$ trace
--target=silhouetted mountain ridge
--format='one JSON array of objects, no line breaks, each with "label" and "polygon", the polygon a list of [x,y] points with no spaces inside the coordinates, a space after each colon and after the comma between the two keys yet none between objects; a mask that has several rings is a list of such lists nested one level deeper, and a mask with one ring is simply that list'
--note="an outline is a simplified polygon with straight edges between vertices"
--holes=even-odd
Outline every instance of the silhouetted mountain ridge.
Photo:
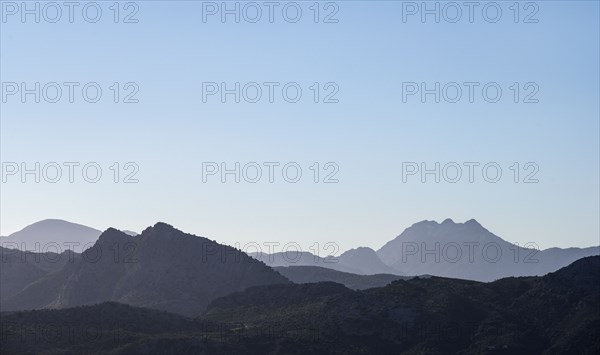
[{"label": "silhouetted mountain ridge", "polygon": [[109,301],[118,301],[127,304],[165,310],[186,315],[196,315],[214,298],[255,285],[275,283],[288,283],[287,279],[258,261],[235,249],[204,238],[186,234],[165,223],[158,223],[136,236],[131,236],[113,228],[107,229],[98,239],[92,248],[87,249],[77,262],[67,264],[61,269],[40,279],[12,297],[2,301],[2,310],[61,308],[93,304]]}]

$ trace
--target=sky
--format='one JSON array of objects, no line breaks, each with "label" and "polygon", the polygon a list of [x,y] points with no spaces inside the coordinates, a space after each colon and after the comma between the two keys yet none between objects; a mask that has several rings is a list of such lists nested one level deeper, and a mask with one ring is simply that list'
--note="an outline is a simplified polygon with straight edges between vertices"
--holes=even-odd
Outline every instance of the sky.
[{"label": "sky", "polygon": [[[521,244],[532,242],[543,248],[599,245],[599,146],[599,2],[591,1],[495,2],[476,2],[471,15],[462,3],[428,1],[425,9],[417,2],[386,1],[274,2],[272,9],[262,2],[213,2],[187,1],[75,2],[72,17],[62,3],[28,2],[25,10],[20,3],[3,1],[0,34],[0,79],[2,86],[0,137],[2,180],[0,187],[0,235],[7,235],[41,219],[59,218],[101,229],[112,227],[139,231],[159,221],[230,245],[276,241],[297,243],[306,251],[333,241],[341,251],[363,245],[377,249],[417,221],[452,219],[459,223],[473,218],[502,239]],[[434,14],[421,15],[439,6],[439,23]]]}]

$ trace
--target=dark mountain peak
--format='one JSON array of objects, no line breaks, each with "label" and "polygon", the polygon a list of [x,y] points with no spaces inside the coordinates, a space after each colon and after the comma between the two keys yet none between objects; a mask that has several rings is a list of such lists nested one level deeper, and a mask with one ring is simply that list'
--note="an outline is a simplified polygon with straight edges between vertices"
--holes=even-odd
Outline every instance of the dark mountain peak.
[{"label": "dark mountain peak", "polygon": [[162,236],[183,235],[190,235],[192,234],[187,234],[179,230],[171,225],[167,223],[161,222],[157,222],[154,226],[150,226],[143,230],[141,234],[143,236]]},{"label": "dark mountain peak", "polygon": [[177,230],[173,226],[167,223],[163,222],[157,222],[152,228],[161,231],[168,231]]},{"label": "dark mountain peak", "polygon": [[118,242],[127,241],[133,237],[126,234],[119,230],[112,227],[110,227],[100,235],[95,245],[104,245],[113,244]]},{"label": "dark mountain peak", "polygon": [[150,226],[143,230],[140,236],[146,238],[157,238],[168,239],[174,236],[179,235],[184,235],[185,233],[177,229],[171,225],[163,222],[157,222],[154,226]]}]

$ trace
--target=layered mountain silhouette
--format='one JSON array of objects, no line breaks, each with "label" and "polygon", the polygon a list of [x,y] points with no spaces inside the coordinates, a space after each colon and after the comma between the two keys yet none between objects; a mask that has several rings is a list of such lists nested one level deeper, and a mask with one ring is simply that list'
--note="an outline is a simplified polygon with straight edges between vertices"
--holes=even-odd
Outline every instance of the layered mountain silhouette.
[{"label": "layered mountain silhouette", "polygon": [[[151,308],[191,316],[199,314],[211,300],[229,293],[242,290],[250,286],[289,282],[286,278],[260,262],[233,248],[219,244],[206,238],[186,234],[164,223],[158,223],[136,236],[131,236],[112,228],[102,233],[97,242],[77,259],[65,263],[63,267],[38,279],[0,303],[3,311],[48,308],[62,308],[115,301],[131,305]],[[32,271],[29,279],[41,276]]]},{"label": "layered mountain silhouette", "polygon": [[284,252],[279,252],[271,254],[263,253],[254,253],[248,254],[272,267],[299,266],[314,266],[327,268],[343,272],[352,273],[361,275],[388,274],[393,274],[402,275],[399,271],[384,264],[379,258],[373,249],[366,247],[359,247],[359,248],[348,250],[337,257],[331,256],[325,257],[321,257],[308,252],[298,252],[294,251]]},{"label": "layered mountain silhouette", "polygon": [[[1,313],[2,350],[11,353],[81,353],[100,352],[116,354],[206,354],[223,353],[260,354],[594,354],[600,352],[600,293],[600,256],[582,258],[567,267],[541,277],[510,277],[487,283],[438,277],[397,280],[384,287],[355,291],[333,282],[301,284],[276,284],[252,287],[212,301],[201,316],[193,319],[158,311],[111,303],[60,310],[43,310]],[[94,329],[94,341],[90,341],[89,329]]]},{"label": "layered mountain silhouette", "polygon": [[250,256],[262,262],[271,267],[300,266],[317,266],[350,273],[362,274],[362,272],[350,265],[340,263],[339,257],[328,256],[324,258],[313,254],[309,252],[288,251],[286,252],[278,252],[271,254],[257,252],[253,253],[249,253]]},{"label": "layered mountain silhouette", "polygon": [[327,268],[312,266],[291,266],[287,267],[275,267],[274,269],[291,281],[297,284],[323,282],[334,282],[342,284],[351,289],[359,290],[377,287],[382,287],[396,280],[403,279],[410,279],[410,277],[387,274],[360,275],[356,274],[343,272]]},{"label": "layered mountain silhouette", "polygon": [[298,253],[250,254],[254,257],[273,267],[298,266],[315,266],[362,275],[387,274],[406,276],[431,275],[489,282],[507,276],[541,276],[565,266],[580,258],[600,254],[600,247],[557,249],[538,250],[534,244],[520,246],[507,242],[481,226],[476,220],[472,219],[464,223],[456,223],[449,218],[440,223],[433,221],[422,221],[414,224],[394,239],[387,243],[376,252],[369,248],[363,247],[347,251],[338,257],[321,258],[307,252]]},{"label": "layered mountain silhouette", "polygon": [[508,242],[490,232],[473,219],[463,223],[456,223],[449,218],[441,223],[433,221],[424,221],[414,224],[393,240],[386,244],[376,252],[382,261],[404,275],[419,275],[424,274],[482,281],[489,281],[510,276],[540,276],[556,270],[584,257],[600,254],[600,247],[537,250],[530,245],[526,248]]},{"label": "layered mountain silhouette", "polygon": [[[403,276],[432,275],[483,281],[489,281],[508,276],[540,276],[565,266],[578,259],[588,256],[600,254],[600,247],[535,250],[534,245],[518,246],[504,240],[490,232],[473,219],[463,223],[456,223],[449,218],[441,223],[433,221],[422,221],[414,224],[392,240],[376,251],[367,247],[361,247],[349,250],[336,257],[320,257],[307,252],[281,252],[273,254],[255,253],[249,255],[272,267],[295,266],[316,266],[359,275],[391,274]],[[95,229],[66,221],[49,219],[35,223],[9,236],[0,239],[1,244],[6,248],[59,253],[73,242],[79,243],[75,251],[82,252],[84,247],[91,247],[102,233]],[[123,231],[130,236],[138,236],[135,232]]]}]

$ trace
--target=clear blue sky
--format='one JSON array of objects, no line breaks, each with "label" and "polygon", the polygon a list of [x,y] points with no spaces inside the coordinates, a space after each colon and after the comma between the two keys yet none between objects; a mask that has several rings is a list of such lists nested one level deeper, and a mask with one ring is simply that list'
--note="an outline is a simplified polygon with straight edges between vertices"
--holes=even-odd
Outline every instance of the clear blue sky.
[{"label": "clear blue sky", "polygon": [[[6,163],[97,162],[104,172],[98,184],[87,183],[77,174],[73,184],[64,176],[57,184],[19,181],[19,175],[8,177],[1,187],[0,233],[4,236],[42,218],[60,218],[102,229],[112,226],[138,231],[161,220],[183,230],[231,244],[236,242],[295,241],[306,250],[314,243],[336,242],[342,250],[359,246],[378,248],[411,224],[424,219],[465,221],[473,218],[504,239],[518,243],[535,242],[542,248],[599,245],[599,7],[597,1],[538,1],[537,23],[522,23],[533,8],[520,8],[519,23],[514,22],[513,2],[499,2],[503,11],[499,22],[487,23],[477,7],[472,24],[465,9],[458,23],[434,22],[431,15],[424,24],[417,15],[402,21],[403,2],[386,1],[338,1],[337,23],[313,23],[312,1],[301,3],[302,19],[290,24],[281,17],[282,1],[271,24],[265,11],[258,23],[225,21],[211,15],[204,24],[201,1],[138,1],[137,23],[113,23],[112,1],[99,2],[104,12],[97,23],[86,23],[76,8],[74,23],[69,22],[66,12],[58,23],[35,23],[30,16],[23,24],[18,15],[10,15],[1,26],[1,79],[3,83],[98,82],[104,91],[101,100],[93,105],[84,101],[77,90],[74,103],[68,103],[65,90],[59,103],[20,102],[19,96],[9,96],[1,109],[1,161]],[[202,103],[202,82],[281,82],[298,82],[303,90],[302,100],[294,104],[284,102],[277,90],[274,104],[264,97],[257,103],[221,103],[216,95]],[[273,184],[264,176],[259,183],[221,183],[215,175],[202,182],[202,162],[226,162],[232,167],[235,162],[298,162],[304,171],[300,183],[290,184],[277,175]],[[497,82],[504,91],[499,103],[487,103],[476,88],[474,103],[467,102],[466,90],[458,103],[420,101],[416,95],[402,102],[402,83]],[[402,162],[434,163],[497,162],[504,171],[498,183],[485,182],[479,169],[472,184],[465,175],[458,183],[421,181],[417,175],[402,181]],[[109,168],[114,162],[135,162],[139,167],[137,184],[114,183]],[[112,103],[110,86],[114,83],[137,82],[137,104]],[[339,166],[336,184],[313,183],[311,164],[333,162]],[[338,103],[313,103],[309,85],[336,82]],[[528,82],[537,83],[539,103],[514,103],[510,87],[515,81],[521,84],[520,101],[529,92],[521,87]],[[523,180],[525,163],[536,163],[538,183],[514,183],[510,166],[519,161]],[[335,8],[321,9],[320,20]],[[121,9],[120,19],[134,8]]]}]

